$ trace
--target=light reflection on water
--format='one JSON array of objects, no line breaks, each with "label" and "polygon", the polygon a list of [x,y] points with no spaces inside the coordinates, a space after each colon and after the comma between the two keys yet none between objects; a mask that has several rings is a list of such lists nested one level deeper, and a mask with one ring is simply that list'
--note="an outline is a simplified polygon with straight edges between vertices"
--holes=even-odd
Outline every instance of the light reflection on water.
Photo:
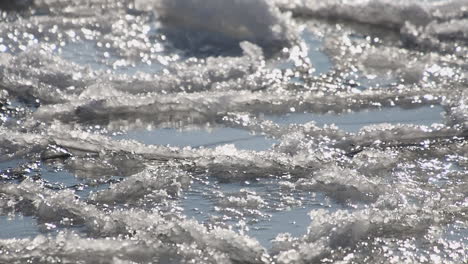
[{"label": "light reflection on water", "polygon": [[[306,234],[310,221],[308,214],[311,210],[322,209],[330,211],[340,210],[352,212],[356,207],[363,206],[359,201],[354,204],[340,203],[332,199],[332,194],[320,191],[303,191],[289,190],[282,192],[279,187],[281,179],[269,178],[270,175],[259,175],[259,181],[226,183],[217,181],[215,176],[210,176],[205,185],[196,182],[183,194],[184,198],[174,202],[180,204],[183,209],[185,218],[195,218],[198,222],[208,225],[213,224],[223,226],[231,226],[234,230],[245,233],[257,239],[266,248],[271,248],[271,241],[280,233],[285,232],[289,233],[294,237],[300,237]],[[128,15],[128,24],[123,23],[117,31],[144,37],[138,41],[133,37],[108,34],[104,38],[110,42],[102,45],[100,37],[94,37],[86,41],[72,41],[64,44],[55,55],[59,56],[65,60],[86,66],[96,71],[94,75],[100,75],[103,71],[107,74],[104,78],[112,78],[118,74],[126,75],[116,77],[127,81],[131,76],[138,78],[137,72],[157,74],[177,59],[171,61],[172,51],[156,48],[158,42],[145,37],[147,33],[158,35],[159,33],[150,33],[142,28],[151,28],[150,23],[130,21],[132,16]],[[349,74],[361,84],[349,83],[351,87],[356,87],[364,92],[378,94],[379,90],[365,91],[369,87],[386,89],[392,83],[405,85],[396,76],[374,76],[368,80],[363,76],[358,65],[350,65],[357,70],[350,73],[335,61],[325,53],[323,40],[317,37],[310,31],[306,29],[301,33],[301,39],[305,41],[307,48],[303,54],[299,51],[303,57],[296,60],[292,53],[290,58],[266,61],[267,69],[276,71],[278,80],[286,75],[298,84],[296,88],[301,91],[318,88],[326,95],[334,96],[335,90],[345,90],[350,88],[346,86]],[[199,127],[192,129],[178,129],[173,127],[159,129],[147,130],[137,129],[123,132],[111,138],[116,140],[125,139],[135,140],[148,145],[167,145],[175,147],[210,148],[231,144],[237,149],[257,151],[268,151],[272,146],[280,141],[259,133],[255,134],[249,130],[227,127],[215,127],[211,128]],[[367,110],[339,114],[291,113],[265,116],[265,118],[283,126],[290,124],[301,124],[313,121],[320,126],[333,124],[344,131],[355,133],[369,125],[388,123],[393,124],[408,124],[429,126],[439,123],[446,123],[444,114],[448,114],[441,105],[416,107],[401,105],[396,107]],[[384,164],[380,167],[376,166],[379,171],[377,175],[364,175],[364,179],[375,180],[375,178],[395,177],[390,188],[404,199],[427,197],[419,200],[422,210],[428,210],[423,206],[427,199],[434,203],[431,196],[423,196],[428,193],[442,194],[451,188],[455,188],[458,182],[463,183],[464,168],[442,158],[438,161],[430,160],[418,160],[410,155],[406,164],[400,161],[401,168],[393,164]],[[38,174],[40,179],[46,181],[50,189],[59,190],[72,189],[81,202],[86,200],[91,191],[98,191],[110,187],[109,183],[104,180],[91,183],[74,175],[73,171],[41,164],[30,172],[23,172],[27,178],[34,173]],[[12,216],[0,215],[0,238],[10,238],[33,237],[39,234],[48,233],[43,229],[44,223],[38,224],[34,216],[21,216],[14,213]],[[466,245],[466,229],[462,224],[458,225],[441,226],[445,233],[441,235],[446,241],[461,241]],[[315,157],[312,152],[317,150],[310,148],[310,153],[299,153],[298,157],[292,157],[296,152],[281,153],[281,160],[290,158],[294,166],[309,165],[308,160]],[[265,202],[260,205],[249,205],[243,208],[242,203],[225,203],[228,197],[243,199],[246,193]],[[351,179],[350,181],[338,174],[336,178],[338,183],[331,181],[335,191],[340,192],[339,188],[353,191],[357,184]],[[295,68],[301,59],[310,60],[315,72],[310,71],[300,72]],[[9,168],[15,168],[28,161],[24,160],[15,160],[0,163],[0,171]],[[381,52],[380,46],[401,45],[396,42],[387,43],[383,38],[379,43],[367,43],[366,45],[376,47],[376,54]],[[311,167],[304,167],[305,173],[299,177],[314,177],[312,170],[317,169],[327,169],[312,163]],[[361,168],[344,157],[340,166],[356,166],[363,171],[367,170],[365,163]],[[370,161],[364,155],[380,155],[371,149],[362,152],[363,163]],[[254,153],[269,158],[277,154],[278,150],[274,149],[270,152]],[[363,108],[372,107],[372,99],[363,99]],[[285,85],[276,91],[272,89],[281,100],[281,92],[289,87]],[[111,210],[129,209],[127,204],[114,206]],[[367,46],[354,46],[350,43],[348,48],[358,50]],[[122,50],[118,50],[112,43],[124,44]],[[326,47],[338,50],[347,48],[338,44],[336,47]],[[231,81],[228,75],[233,73],[228,71],[224,77],[230,81],[236,82],[235,77]],[[411,60],[420,57],[410,57],[409,52],[403,52],[403,60],[407,54]],[[177,77],[177,69],[166,78]],[[445,213],[444,208],[436,208],[436,213]],[[377,187],[378,194],[383,196],[386,192]],[[209,50],[201,56],[209,58],[211,54]],[[445,91],[434,88],[435,93],[444,94]],[[418,227],[410,227],[410,231],[419,232]],[[229,63],[221,63],[220,67],[229,67]],[[127,92],[125,87],[120,87],[123,95]],[[184,99],[185,93],[174,93]],[[123,113],[128,107],[131,111],[132,106],[123,106]],[[111,151],[104,154],[121,155]],[[148,208],[154,206],[149,198]],[[83,173],[95,174],[92,169]],[[256,63],[252,65],[247,63],[248,67],[257,67]],[[415,84],[419,81],[424,82],[424,79],[415,79]],[[406,89],[412,90],[408,87],[401,88],[404,94]],[[365,39],[367,33],[358,34]],[[200,67],[204,67],[205,63],[200,60]],[[392,226],[388,225],[382,226],[391,230]],[[336,31],[335,34],[344,34],[343,31]],[[439,76],[435,74],[432,78],[436,80]],[[231,173],[237,173],[235,166]],[[435,62],[438,54],[433,54]],[[129,150],[128,155],[131,156],[133,150]],[[395,150],[396,155],[400,155],[399,150]],[[429,155],[439,155],[428,151]],[[267,85],[266,92],[272,88]],[[327,90],[329,83],[332,91]],[[139,28],[132,32],[130,28]],[[417,149],[414,155],[420,155]],[[411,194],[411,188],[417,189]],[[405,239],[404,235],[396,239]],[[63,97],[64,102],[70,97]],[[385,34],[386,30],[382,30],[381,34]],[[373,99],[381,99],[374,95]],[[348,133],[346,137],[354,137]],[[97,163],[103,161],[96,158]],[[461,190],[457,195],[464,194]],[[196,78],[190,75],[186,78]],[[104,104],[108,98],[103,98]],[[271,104],[277,103],[271,99]],[[270,174],[267,169],[264,174]],[[436,222],[428,225],[438,225]],[[157,58],[158,53],[163,57]],[[377,156],[376,164],[380,161]],[[366,250],[368,246],[361,246]],[[389,55],[393,54],[390,48]],[[80,185],[84,188],[75,188]],[[214,79],[219,77],[216,73]],[[405,106],[410,108],[403,108],[399,106]],[[9,180],[13,182],[20,179]],[[397,207],[396,214],[400,212]],[[289,105],[284,108],[289,110]],[[404,51],[407,47],[401,47]],[[427,55],[433,51],[427,51]],[[228,56],[232,54],[220,54]],[[452,69],[448,66],[448,72]],[[233,71],[239,70],[233,67]],[[334,109],[340,109],[339,105]],[[170,198],[176,200],[176,196]],[[423,244],[417,246],[423,248]],[[300,137],[298,141],[304,140]],[[174,150],[181,152],[185,150]],[[450,74],[444,77],[451,77]],[[103,175],[93,175],[99,177]]]},{"label": "light reflection on water", "polygon": [[37,223],[34,217],[32,216],[15,215],[11,216],[0,215],[0,239],[22,238],[31,237],[36,237],[39,233]]},{"label": "light reflection on water", "polygon": [[273,144],[278,142],[276,140],[267,138],[265,136],[252,134],[245,130],[233,128],[214,128],[209,130],[203,129],[184,130],[168,128],[162,128],[164,129],[148,130],[133,130],[114,137],[116,139],[133,139],[149,145],[167,145],[175,147],[206,147],[211,148],[226,144],[233,144],[236,148],[240,149],[260,151],[269,149]]},{"label": "light reflection on water", "polygon": [[[299,237],[305,234],[310,223],[309,211],[319,209],[325,209],[332,212],[347,207],[329,199],[326,195],[320,192],[285,192],[278,189],[278,180],[272,179],[264,179],[255,182],[225,183],[217,183],[211,179],[203,183],[196,181],[186,193],[180,203],[187,218],[192,218],[201,223],[228,226],[240,232],[244,232],[258,240],[266,249],[271,248],[273,240],[281,233],[288,233],[294,237]],[[246,192],[262,199],[266,203],[256,208],[255,206],[249,210],[249,206],[243,207],[220,205],[220,201],[229,197],[243,197]]]},{"label": "light reflection on water", "polygon": [[279,124],[301,124],[313,121],[319,126],[335,124],[338,127],[346,131],[355,133],[365,126],[376,124],[388,123],[389,124],[407,124],[431,126],[433,123],[443,124],[444,122],[443,116],[444,110],[441,106],[428,106],[410,109],[405,109],[398,107],[378,109],[376,110],[365,110],[357,112],[338,114],[326,114],[304,113],[292,113],[281,116],[275,116],[271,115],[264,117]]}]

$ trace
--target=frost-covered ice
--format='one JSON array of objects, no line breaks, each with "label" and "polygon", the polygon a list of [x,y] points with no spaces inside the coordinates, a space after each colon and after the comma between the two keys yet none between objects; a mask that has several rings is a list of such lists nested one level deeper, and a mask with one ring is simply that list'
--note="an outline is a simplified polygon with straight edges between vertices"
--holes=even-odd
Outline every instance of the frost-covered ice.
[{"label": "frost-covered ice", "polygon": [[177,1],[36,0],[16,2],[22,6],[0,13],[0,263],[420,263],[464,263],[468,261],[467,188],[468,87],[467,0],[416,1],[267,0]]}]

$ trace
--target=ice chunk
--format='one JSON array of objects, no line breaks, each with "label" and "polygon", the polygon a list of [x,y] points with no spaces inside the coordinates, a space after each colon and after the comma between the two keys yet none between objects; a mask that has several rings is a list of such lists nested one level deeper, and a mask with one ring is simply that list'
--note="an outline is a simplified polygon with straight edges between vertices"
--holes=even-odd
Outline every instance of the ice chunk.
[{"label": "ice chunk", "polygon": [[355,171],[343,169],[336,167],[333,167],[324,169],[314,173],[313,178],[308,179],[308,178],[301,179],[295,183],[297,188],[307,190],[323,192],[340,202],[355,201],[368,202],[375,201],[379,194],[382,193],[382,187],[377,183]]},{"label": "ice chunk", "polygon": [[[278,10],[270,1],[262,0],[230,0],[216,1],[218,0],[200,2],[195,0],[153,0],[151,3],[166,26],[172,28],[167,32],[179,31],[181,34],[176,37],[180,38],[185,34],[189,34],[198,38],[203,34],[204,41],[196,40],[188,38],[183,39],[193,42],[188,45],[202,46],[215,42],[220,42],[226,45],[230,44],[228,40],[233,40],[237,42],[245,40],[253,42],[267,48],[287,46],[296,38],[292,21]],[[136,5],[142,8],[145,6],[143,1],[137,1]],[[193,43],[197,41],[201,43]]]},{"label": "ice chunk", "polygon": [[109,189],[100,191],[92,195],[91,199],[94,201],[104,203],[132,203],[146,196],[158,196],[157,192],[161,190],[165,192],[166,196],[175,197],[179,196],[183,188],[187,188],[190,182],[189,176],[184,172],[176,169],[160,167],[162,168],[148,168],[141,172],[116,184],[112,184]]},{"label": "ice chunk", "polygon": [[19,97],[28,101],[44,103],[57,103],[67,101],[72,97],[83,90],[86,85],[93,79],[92,74],[87,68],[66,61],[56,56],[50,54],[39,46],[35,46],[28,49],[11,58],[9,55],[2,55],[2,59],[3,63],[0,67],[2,69],[0,82],[3,87]]}]

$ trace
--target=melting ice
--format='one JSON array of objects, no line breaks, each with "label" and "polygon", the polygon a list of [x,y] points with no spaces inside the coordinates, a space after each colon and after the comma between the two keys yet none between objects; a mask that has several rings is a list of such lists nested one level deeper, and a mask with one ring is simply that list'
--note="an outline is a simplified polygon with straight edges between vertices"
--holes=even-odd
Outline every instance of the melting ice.
[{"label": "melting ice", "polygon": [[176,1],[37,0],[33,1],[5,1],[0,4],[0,263],[426,263],[464,263],[468,261],[467,177],[468,95],[467,0],[417,1],[266,0]]}]

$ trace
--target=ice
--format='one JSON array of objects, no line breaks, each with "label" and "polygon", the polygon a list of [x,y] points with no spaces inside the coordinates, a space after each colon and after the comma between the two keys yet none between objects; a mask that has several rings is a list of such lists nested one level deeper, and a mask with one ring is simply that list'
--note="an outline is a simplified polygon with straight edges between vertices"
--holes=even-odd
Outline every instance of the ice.
[{"label": "ice", "polygon": [[67,98],[80,91],[92,80],[92,73],[85,68],[68,62],[55,56],[48,54],[47,51],[38,47],[30,49],[11,59],[4,67],[1,81],[3,87],[15,95],[24,100],[45,103],[57,103],[67,101]]},{"label": "ice", "polygon": [[261,0],[249,1],[235,1],[231,0],[219,1],[212,1],[201,4],[199,1],[189,0],[174,1],[158,0],[153,1],[138,1],[135,3],[138,8],[143,9],[149,5],[153,7],[167,29],[169,36],[174,35],[174,32],[178,33],[177,38],[182,38],[185,46],[192,46],[192,48],[201,47],[208,45],[220,46],[219,43],[226,46],[232,45],[232,41],[248,41],[256,43],[267,48],[279,48],[290,45],[296,38],[292,22],[287,16],[283,14],[272,4],[268,1]]},{"label": "ice", "polygon": [[277,0],[276,4],[281,8],[293,11],[294,13],[321,17],[347,19],[358,22],[373,24],[386,27],[395,27],[399,28],[403,26],[405,22],[409,22],[415,25],[426,25],[436,19],[446,19],[462,17],[465,11],[466,0],[461,0],[437,1],[433,3],[415,0],[413,1],[396,1],[382,0],[374,1],[362,0],[354,1],[332,0],[325,1],[307,0],[289,1]]},{"label": "ice", "polygon": [[111,185],[109,189],[93,193],[90,199],[100,203],[129,203],[137,201],[143,197],[162,196],[178,197],[184,189],[188,188],[190,183],[190,177],[183,171],[174,170],[170,168],[148,168],[143,171],[118,183]]},{"label": "ice", "polygon": [[358,1],[344,1],[340,0],[322,1],[309,0],[299,1],[281,1],[277,1],[280,7],[291,10],[295,13],[323,17],[348,19],[360,22],[373,24],[390,27],[400,27],[405,21],[409,21],[415,24],[427,24],[431,19],[431,15],[428,11],[426,6],[417,1],[389,1],[385,0],[373,1],[362,0]]},{"label": "ice", "polygon": [[282,9],[290,11],[297,15],[307,16],[330,19],[343,19],[355,22],[390,28],[395,28],[401,31],[401,39],[405,41],[408,45],[434,49],[456,54],[465,57],[467,53],[466,47],[462,47],[458,45],[451,43],[447,40],[459,39],[463,40],[466,36],[466,24],[464,17],[466,10],[466,0],[430,1],[392,1],[386,0],[370,1],[366,0],[360,1],[346,1],[338,0],[322,1],[308,0],[288,1],[278,0],[274,2]]},{"label": "ice", "polygon": [[[35,214],[40,220],[45,221],[59,222],[63,224],[85,224],[86,228],[97,236],[102,235],[120,234],[125,235],[131,227],[143,239],[148,239],[159,236],[162,241],[167,240],[182,244],[192,241],[203,247],[209,246],[222,252],[228,249],[234,248],[228,257],[235,261],[247,261],[259,262],[263,254],[263,250],[256,241],[242,237],[229,230],[222,230],[217,228],[208,232],[202,227],[193,222],[183,220],[169,224],[164,224],[166,220],[156,212],[149,214],[143,211],[135,210],[131,212],[115,212],[108,216],[96,206],[88,205],[81,201],[75,199],[72,193],[68,191],[63,191],[55,193],[43,189],[38,185],[30,181],[25,181],[18,186],[8,185],[2,186],[0,193],[21,197],[33,203]],[[64,222],[65,217],[70,223]]]},{"label": "ice", "polygon": [[12,263],[324,263],[465,263],[467,258],[467,180],[467,55],[466,0],[422,1],[340,1],[226,0],[222,1],[38,0],[25,10],[0,12],[0,263]]}]

